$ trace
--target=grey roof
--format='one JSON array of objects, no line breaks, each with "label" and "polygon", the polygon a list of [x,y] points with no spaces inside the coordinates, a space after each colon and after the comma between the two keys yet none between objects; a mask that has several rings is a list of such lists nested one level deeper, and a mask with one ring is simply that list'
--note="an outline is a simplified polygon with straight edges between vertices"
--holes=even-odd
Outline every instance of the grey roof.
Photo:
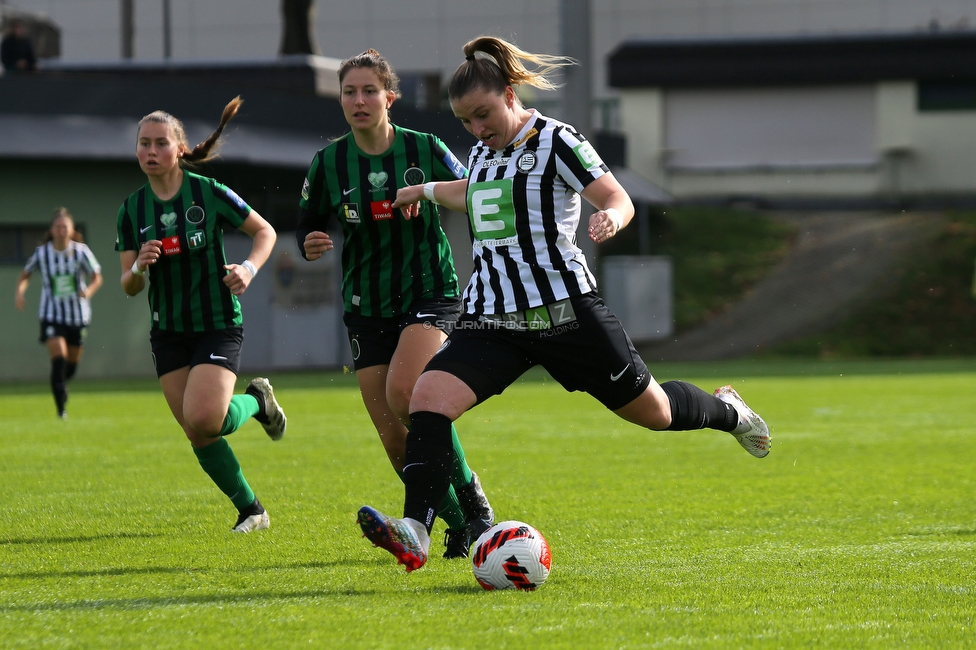
[{"label": "grey roof", "polygon": [[635,203],[640,202],[654,205],[663,204],[669,204],[674,202],[673,196],[660,187],[631,169],[624,167],[615,167],[611,169],[614,176],[627,192]]},{"label": "grey roof", "polygon": [[[134,160],[138,119],[134,118],[81,115],[0,115],[0,157],[35,159],[71,159]],[[327,144],[325,138],[312,136],[306,132],[232,123],[225,129],[220,155],[224,161],[290,167],[307,168],[316,151]],[[214,129],[214,124],[189,120],[184,123],[191,144],[203,140]]]}]

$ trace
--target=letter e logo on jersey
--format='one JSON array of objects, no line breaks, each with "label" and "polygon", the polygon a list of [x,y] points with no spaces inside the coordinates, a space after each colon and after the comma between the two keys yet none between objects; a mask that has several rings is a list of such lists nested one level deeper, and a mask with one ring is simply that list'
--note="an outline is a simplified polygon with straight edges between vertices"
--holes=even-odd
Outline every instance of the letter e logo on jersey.
[{"label": "letter e logo on jersey", "polygon": [[167,237],[162,240],[163,246],[163,251],[165,255],[170,256],[180,254],[182,251],[179,236],[170,236],[172,237]]},{"label": "letter e logo on jersey", "polygon": [[393,210],[391,206],[391,202],[387,199],[382,201],[377,201],[371,202],[370,207],[372,215],[374,221],[385,220],[389,220],[393,218]]},{"label": "letter e logo on jersey", "polygon": [[515,214],[512,196],[512,179],[500,179],[496,181],[490,181],[473,184],[469,192],[469,217],[476,240],[498,239],[516,236],[515,221]]},{"label": "letter e logo on jersey", "polygon": [[471,193],[472,215],[475,225],[476,232],[481,233],[498,231],[505,229],[505,222],[500,219],[494,219],[488,218],[500,213],[500,207],[496,200],[501,198],[503,193],[501,188],[478,189]]},{"label": "letter e logo on jersey", "polygon": [[590,143],[586,141],[577,146],[573,150],[582,165],[588,170],[592,170],[599,167],[602,163],[602,160]]}]

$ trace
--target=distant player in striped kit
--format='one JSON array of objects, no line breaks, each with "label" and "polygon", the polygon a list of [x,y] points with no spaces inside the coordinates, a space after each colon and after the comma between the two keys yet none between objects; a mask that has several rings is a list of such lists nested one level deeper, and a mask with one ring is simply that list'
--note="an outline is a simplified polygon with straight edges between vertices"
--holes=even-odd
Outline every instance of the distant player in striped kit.
[{"label": "distant player in striped kit", "polygon": [[[242,103],[237,97],[224,108],[219,127],[202,143],[189,147],[182,122],[161,110],[145,116],[139,123],[136,152],[140,167],[149,181],[125,200],[118,211],[116,249],[120,252],[122,289],[131,297],[142,291],[149,279],[150,339],[154,364],[166,401],[189,441],[202,468],[240,512],[232,531],[243,533],[269,528],[269,516],[245,479],[238,462],[225,438],[254,416],[272,440],[280,440],[286,430],[286,418],[266,378],[252,379],[244,394],[233,394],[243,340],[242,314],[239,299],[270,254],[276,240],[275,229],[231,190],[214,180],[183,169],[183,164],[208,161],[215,156],[220,133]],[[236,228],[254,239],[250,253],[240,264],[229,262],[223,249],[223,229]]]},{"label": "distant player in striped kit", "polygon": [[[432,205],[408,223],[391,206],[398,188],[434,180],[456,180],[466,177],[466,169],[436,136],[401,128],[389,122],[389,110],[398,95],[398,78],[391,65],[373,49],[343,61],[339,69],[341,105],[352,132],[319,151],[313,159],[302,192],[298,244],[307,260],[317,260],[334,245],[325,227],[335,215],[345,236],[342,254],[344,315],[358,381],[366,408],[395,470],[401,473],[409,423],[408,406],[416,378],[446,338],[446,332],[460,314],[459,289],[448,240],[440,224],[437,207]],[[455,430],[449,430],[454,451],[450,482],[439,513],[447,523],[444,558],[466,557],[472,541],[493,524],[493,513],[476,476],[469,468]]]},{"label": "distant player in striped kit", "polygon": [[413,429],[406,448],[404,519],[391,518],[366,505],[358,513],[363,532],[373,543],[391,552],[410,571],[426,563],[433,509],[445,491],[452,452],[450,441],[450,424],[469,409],[503,390],[532,366],[541,365],[568,390],[588,392],[621,418],[653,430],[686,430],[712,428],[732,433],[741,446],[758,458],[769,453],[769,428],[728,385],[710,394],[686,382],[670,381],[662,385],[654,381],[624,329],[596,292],[596,283],[575,240],[581,212],[580,195],[598,209],[589,219],[588,235],[595,242],[607,241],[631,220],[635,211],[629,197],[590,144],[575,128],[523,107],[513,87],[522,83],[545,89],[552,87],[545,74],[571,62],[561,57],[530,54],[499,38],[481,37],[464,45],[465,61],[455,72],[448,92],[452,108],[467,130],[480,140],[469,152],[469,179],[401,189],[394,205],[413,218],[422,199],[468,213],[473,240],[474,270],[463,295],[464,313],[451,333],[447,345],[435,355],[416,384],[410,406]]},{"label": "distant player in striped kit", "polygon": [[41,272],[41,294],[39,310],[40,330],[40,341],[46,344],[51,362],[50,382],[59,418],[66,418],[66,405],[68,398],[66,382],[74,376],[83,353],[83,343],[91,318],[90,298],[98,291],[103,281],[100,265],[75,228],[73,218],[66,208],[55,209],[45,242],[32,254],[18,279],[15,298],[16,309],[23,310],[26,304],[25,293],[31,276],[36,270]]}]

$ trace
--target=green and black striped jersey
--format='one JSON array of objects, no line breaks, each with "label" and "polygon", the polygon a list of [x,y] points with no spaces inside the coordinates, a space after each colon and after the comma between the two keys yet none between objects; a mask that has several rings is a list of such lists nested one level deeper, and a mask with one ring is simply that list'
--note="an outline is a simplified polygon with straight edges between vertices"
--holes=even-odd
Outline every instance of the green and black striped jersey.
[{"label": "green and black striped jersey", "polygon": [[227,262],[223,246],[223,229],[240,227],[252,209],[232,190],[210,178],[184,171],[183,183],[179,192],[170,200],[162,201],[157,198],[148,183],[126,199],[118,211],[116,251],[139,250],[144,242],[155,239],[163,241],[163,256],[148,269],[149,288],[148,297],[152,316],[151,329],[184,332],[212,331],[242,325],[240,302],[221,280],[228,274],[223,267]]},{"label": "green and black striped jersey", "polygon": [[316,153],[305,181],[300,202],[302,217],[296,234],[301,251],[306,233],[325,230],[330,218],[335,215],[342,227],[344,238],[341,261],[343,270],[342,289],[345,312],[374,317],[394,317],[408,312],[417,300],[443,297],[456,298],[459,291],[449,243],[440,223],[436,204],[423,201],[419,216],[407,221],[391,205],[399,188],[431,181],[456,180],[468,176],[465,167],[436,136],[394,126],[395,136],[393,146],[384,154],[370,155],[360,150],[349,133]]}]

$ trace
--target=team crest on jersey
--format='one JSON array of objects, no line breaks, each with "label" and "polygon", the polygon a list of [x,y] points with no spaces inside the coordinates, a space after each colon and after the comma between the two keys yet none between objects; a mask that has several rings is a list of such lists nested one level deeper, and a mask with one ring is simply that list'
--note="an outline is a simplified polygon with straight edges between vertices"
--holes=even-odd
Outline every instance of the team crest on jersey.
[{"label": "team crest on jersey", "polygon": [[187,222],[194,225],[198,225],[204,221],[205,217],[205,211],[200,205],[192,205],[185,211],[185,218]]},{"label": "team crest on jersey", "polygon": [[177,216],[176,212],[171,212],[167,213],[160,214],[160,220],[165,228],[170,228],[174,226],[176,222]]},{"label": "team crest on jersey", "polygon": [[516,167],[519,172],[526,174],[533,170],[537,162],[537,156],[535,152],[530,150],[525,150],[518,158],[516,162]]},{"label": "team crest on jersey", "polygon": [[373,192],[385,189],[385,184],[388,179],[388,174],[384,171],[379,172],[370,172],[367,177],[373,188]]},{"label": "team crest on jersey", "polygon": [[424,171],[418,167],[410,167],[404,172],[403,179],[405,184],[409,186],[422,184],[425,182],[426,178]]},{"label": "team crest on jersey", "polygon": [[354,223],[356,224],[361,223],[361,218],[358,204],[354,203],[343,203],[341,206],[341,213],[347,223]]}]

